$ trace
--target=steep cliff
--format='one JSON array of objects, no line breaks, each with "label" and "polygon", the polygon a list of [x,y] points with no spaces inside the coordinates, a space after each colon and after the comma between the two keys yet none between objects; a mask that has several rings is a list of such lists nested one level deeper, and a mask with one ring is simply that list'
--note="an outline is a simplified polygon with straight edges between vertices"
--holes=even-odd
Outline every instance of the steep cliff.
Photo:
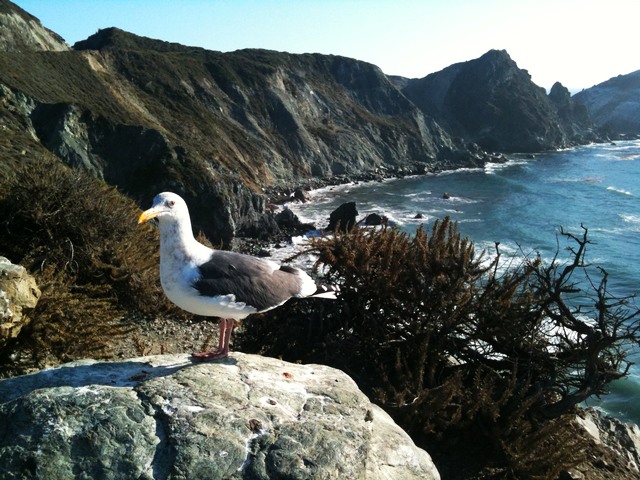
[{"label": "steep cliff", "polygon": [[311,178],[379,171],[423,172],[427,169],[481,162],[483,157],[457,144],[432,120],[407,100],[376,66],[351,59],[325,55],[297,55],[259,50],[246,50],[226,54],[140,37],[112,28],[101,31],[65,52],[37,52],[26,50],[0,53],[0,80],[5,105],[13,112],[9,122],[21,124],[34,140],[71,166],[86,169],[146,205],[157,191],[176,190],[192,205],[195,228],[203,230],[214,242],[229,241],[233,236],[253,231],[257,222],[273,230],[274,224],[264,216],[263,187],[295,183]]},{"label": "steep cliff", "polygon": [[485,149],[506,152],[534,152],[557,148],[596,139],[590,120],[579,112],[577,116],[569,109],[560,113],[556,105],[548,98],[544,89],[535,85],[527,71],[519,68],[505,51],[492,50],[477,59],[453,65],[421,79],[395,81],[404,94],[423,111],[432,115],[439,124],[452,134],[477,143]]},{"label": "steep cliff", "polygon": [[146,207],[157,192],[170,189],[182,195],[190,205],[195,229],[204,231],[214,243],[228,243],[234,236],[268,234],[278,230],[274,222],[265,212],[264,188],[295,185],[310,179],[370,174],[419,173],[429,170],[482,164],[488,157],[475,143],[489,151],[540,151],[592,140],[592,132],[575,110],[554,103],[504,51],[492,51],[478,59],[455,65],[419,80],[390,79],[375,65],[339,56],[312,54],[297,55],[263,50],[242,50],[226,54],[137,36],[115,28],[104,29],[69,49],[58,36],[44,28],[39,21],[9,2],[2,0],[0,11],[4,43],[0,51],[0,114],[5,135],[0,145],[3,160],[0,171],[10,170],[6,162],[53,154],[68,165],[91,172]]},{"label": "steep cliff", "polygon": [[597,125],[614,138],[620,135],[633,136],[640,135],[640,70],[624,75],[620,75],[588,89],[582,91],[574,95],[573,99],[586,107]]},{"label": "steep cliff", "polygon": [[39,20],[8,0],[0,0],[0,47],[0,51],[20,51],[24,50],[45,51],[64,51],[70,49],[62,37],[42,26]]}]

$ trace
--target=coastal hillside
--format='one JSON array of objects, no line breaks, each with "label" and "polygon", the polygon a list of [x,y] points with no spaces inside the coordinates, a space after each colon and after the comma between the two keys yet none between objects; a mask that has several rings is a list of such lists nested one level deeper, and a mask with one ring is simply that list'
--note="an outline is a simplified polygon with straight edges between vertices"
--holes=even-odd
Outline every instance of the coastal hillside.
[{"label": "coastal hillside", "polygon": [[195,228],[202,230],[214,241],[229,241],[233,236],[247,234],[263,215],[265,203],[261,195],[263,187],[296,184],[306,179],[375,172],[423,172],[428,169],[459,166],[484,160],[454,142],[434,121],[409,102],[375,66],[347,58],[318,55],[300,55],[254,50],[223,54],[143,38],[115,29],[107,29],[76,45],[72,51],[13,51],[0,53],[0,83],[11,129],[28,131],[28,144],[16,150],[27,153],[41,145],[69,165],[87,170],[145,206],[158,191],[173,190],[182,194],[193,209]]},{"label": "coastal hillside", "polygon": [[0,51],[21,51],[25,50],[42,51],[62,51],[69,50],[69,47],[61,37],[54,32],[44,27],[39,20],[14,4],[6,0],[0,0],[0,31],[3,33],[0,36]]},{"label": "coastal hillside", "polygon": [[[105,29],[68,49],[63,40],[9,1],[2,0],[0,14],[4,38],[14,39],[3,43],[0,53],[0,86],[4,129],[13,136],[2,145],[4,162],[33,158],[36,152],[57,157],[66,164],[90,172],[146,207],[158,191],[171,190],[181,193],[191,207],[195,230],[203,231],[213,242],[227,244],[233,237],[268,235],[278,231],[274,221],[266,214],[265,189],[286,190],[314,179],[341,181],[348,178],[370,178],[480,165],[491,158],[476,145],[490,151],[535,151],[567,146],[592,137],[580,131],[573,135],[555,125],[560,121],[552,103],[503,52],[491,52],[480,59],[420,80],[401,80],[388,78],[377,66],[345,57],[314,54],[297,55],[263,50],[246,50],[222,53],[142,37],[114,28]],[[438,88],[449,76],[453,79],[445,97],[437,98]],[[459,116],[465,109],[476,113],[474,118]],[[468,101],[479,108],[464,109]],[[512,101],[514,91],[522,101]],[[452,76],[458,70],[468,73]]]},{"label": "coastal hillside", "polygon": [[[489,479],[633,478],[640,470],[636,425],[609,449],[602,445],[618,426],[575,414],[586,399],[606,393],[611,382],[631,374],[627,346],[640,344],[638,314],[607,286],[607,273],[584,260],[589,237],[562,231],[551,264],[543,247],[528,254],[507,229],[490,228],[490,248],[465,237],[457,224],[464,213],[471,219],[464,227],[486,222],[490,208],[500,209],[499,220],[512,224],[521,213],[549,219],[553,209],[535,209],[530,200],[554,196],[565,213],[573,177],[613,198],[634,195],[594,179],[583,164],[576,176],[557,175],[562,162],[540,160],[484,165],[507,160],[500,151],[538,151],[573,145],[597,137],[587,111],[558,83],[547,96],[505,53],[496,51],[418,81],[388,76],[374,65],[345,57],[252,50],[223,53],[142,37],[114,28],[103,29],[72,47],[7,0],[0,2],[0,63],[0,340],[0,377],[11,377],[61,363],[59,379],[51,370],[2,381],[0,413],[13,421],[0,440],[0,462],[13,475],[48,477],[78,471],[136,477],[211,476],[211,467],[221,465],[220,478],[316,477],[339,478],[439,478],[452,480]],[[354,228],[352,232],[312,240],[323,284],[340,287],[336,300],[295,299],[240,324],[232,350],[260,354],[260,358],[236,353],[221,362],[192,365],[185,352],[209,350],[216,342],[212,323],[170,304],[159,283],[158,229],[136,221],[158,191],[175,190],[187,200],[196,235],[220,248],[262,249],[262,243],[237,237],[273,239],[279,223],[300,224],[290,208],[273,215],[275,201],[304,196],[301,188],[461,168],[461,172],[365,186],[380,187],[375,202],[385,196],[409,205],[404,217],[423,224],[415,230]],[[545,163],[551,182],[548,191],[521,176],[519,185],[500,175]],[[421,188],[416,196],[383,191],[385,186],[448,178],[453,188]],[[499,182],[519,197],[513,201],[491,187],[478,202],[466,174]],[[352,378],[331,374],[318,386],[318,369],[293,369],[298,363],[332,365]],[[225,370],[238,373],[238,406],[232,403]],[[319,435],[352,415],[354,423],[335,435]],[[356,381],[358,406],[338,394]],[[412,439],[395,429],[367,398],[385,410]],[[569,264],[560,263],[560,240],[569,240]],[[287,412],[280,420],[259,415],[273,408]],[[589,277],[588,292],[577,289],[572,279]],[[437,203],[437,209],[417,207],[427,197]],[[94,396],[101,389],[125,402]],[[213,383],[221,387],[221,399],[210,397]],[[257,399],[255,415],[245,408],[249,399]],[[267,389],[253,390],[255,373]],[[221,419],[229,428],[218,431],[210,427]],[[572,310],[575,299],[593,308]],[[88,413],[86,422],[76,422],[78,410]],[[315,406],[321,422],[308,423]],[[56,455],[34,461],[47,448]],[[92,408],[98,403],[110,406],[103,413]],[[520,254],[503,270],[505,257]],[[203,390],[214,404],[200,402]],[[217,380],[203,388],[202,377]],[[251,289],[251,274],[241,282]],[[55,380],[38,386],[33,379]]]},{"label": "coastal hillside", "polygon": [[586,107],[594,121],[601,129],[613,137],[621,136],[640,136],[640,70],[628,74],[617,76],[574,95],[573,99]]},{"label": "coastal hillside", "polygon": [[397,79],[397,83],[405,95],[424,112],[428,112],[451,134],[479,144],[485,150],[505,152],[537,152],[565,147],[597,140],[598,135],[592,122],[582,107],[574,104],[565,88],[558,84],[548,97],[544,89],[534,84],[528,72],[519,68],[505,50],[493,50],[476,59],[453,65],[420,79]]}]

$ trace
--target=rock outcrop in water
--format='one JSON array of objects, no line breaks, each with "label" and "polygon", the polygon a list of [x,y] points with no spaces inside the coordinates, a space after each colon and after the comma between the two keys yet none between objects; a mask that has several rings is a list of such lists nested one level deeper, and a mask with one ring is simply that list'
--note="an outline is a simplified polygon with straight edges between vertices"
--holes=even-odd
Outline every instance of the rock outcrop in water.
[{"label": "rock outcrop in water", "polygon": [[427,480],[440,478],[428,454],[415,446],[409,437],[378,407],[370,403],[350,378],[340,371],[320,365],[296,365],[268,358],[235,353],[223,362],[192,364],[187,356],[146,357],[122,362],[81,361],[33,374],[0,381],[0,465],[9,478],[120,478],[260,479],[346,478],[351,479]]},{"label": "rock outcrop in water", "polygon": [[588,89],[582,91],[574,95],[573,99],[586,107],[594,121],[597,125],[613,138],[617,138],[621,135],[631,137],[640,136],[640,70],[624,75],[620,75]]}]

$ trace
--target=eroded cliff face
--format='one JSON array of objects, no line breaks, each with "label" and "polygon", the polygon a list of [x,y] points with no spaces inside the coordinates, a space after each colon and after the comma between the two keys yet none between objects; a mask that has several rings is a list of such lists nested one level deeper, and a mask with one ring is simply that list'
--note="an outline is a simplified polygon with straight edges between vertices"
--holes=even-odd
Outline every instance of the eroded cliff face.
[{"label": "eroded cliff face", "polygon": [[[298,55],[262,50],[246,50],[222,53],[137,36],[114,28],[104,29],[69,49],[51,33],[51,45],[45,48],[35,41],[15,42],[0,52],[0,91],[3,127],[14,137],[3,145],[7,159],[45,149],[70,166],[90,172],[147,207],[156,193],[169,190],[184,196],[190,206],[195,230],[201,230],[215,243],[229,243],[234,236],[268,234],[277,228],[265,211],[264,189],[297,185],[310,179],[358,176],[364,174],[407,174],[447,168],[482,165],[489,157],[476,143],[491,151],[540,151],[576,143],[576,131],[564,129],[556,107],[505,52],[493,51],[475,61],[458,64],[420,80],[390,79],[374,65],[340,56],[312,54]],[[32,32],[19,38],[41,38],[47,32],[38,21],[13,7],[7,17],[14,19],[8,30]],[[18,18],[27,26],[17,28]]]},{"label": "eroded cliff face", "polygon": [[10,107],[14,118],[29,131],[31,137],[69,165],[91,172],[146,206],[157,192],[171,190],[183,195],[191,206],[194,225],[216,243],[255,230],[256,223],[273,228],[264,215],[263,188],[277,185],[296,184],[313,177],[329,177],[379,171],[412,173],[482,161],[482,155],[454,142],[435,122],[407,100],[376,66],[346,58],[323,55],[297,55],[252,49],[225,54],[140,37],[115,29],[106,29],[64,52],[5,52],[0,55],[0,76],[5,104]]},{"label": "eroded cliff face", "polygon": [[62,51],[69,50],[69,47],[61,37],[55,33],[42,26],[38,19],[32,16],[8,0],[0,0],[0,51],[21,51],[25,50],[42,51]]}]

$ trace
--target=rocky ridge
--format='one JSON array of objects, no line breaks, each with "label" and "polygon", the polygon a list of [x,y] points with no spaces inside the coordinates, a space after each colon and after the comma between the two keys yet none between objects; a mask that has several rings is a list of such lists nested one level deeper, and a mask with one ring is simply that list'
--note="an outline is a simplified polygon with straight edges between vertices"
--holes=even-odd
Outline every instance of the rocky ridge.
[{"label": "rocky ridge", "polygon": [[356,479],[440,479],[439,475],[428,454],[417,447],[384,411],[369,402],[350,378],[340,371],[320,365],[296,365],[265,357],[236,353],[221,362],[193,364],[187,355],[146,357],[120,362],[80,361],[30,375],[0,381],[0,460],[9,478],[68,478],[81,474],[84,478],[207,479],[345,478]]},{"label": "rocky ridge", "polygon": [[573,95],[574,100],[586,107],[596,124],[613,138],[640,136],[640,70],[627,74],[618,76]]},{"label": "rocky ridge", "polygon": [[[245,234],[262,221],[267,227],[267,233],[276,228],[265,217],[263,188],[280,184],[296,184],[312,177],[329,177],[379,171],[380,174],[417,173],[440,166],[483,162],[483,158],[454,143],[449,136],[400,94],[376,66],[340,57],[316,55],[293,55],[254,50],[223,54],[147,39],[114,29],[106,29],[67,52],[8,52],[0,54],[0,79],[4,101],[14,116],[8,120],[22,123],[36,144],[42,145],[69,165],[87,170],[145,205],[158,191],[173,190],[183,195],[192,207],[195,228],[204,231],[215,244]],[[27,156],[35,146],[26,145]],[[15,69],[19,55],[22,68]]]},{"label": "rocky ridge", "polygon": [[3,33],[0,36],[0,51],[22,51],[26,50],[35,51],[64,51],[69,50],[69,46],[65,42],[63,38],[50,30],[42,26],[39,20],[8,0],[0,0],[0,31]]},{"label": "rocky ridge", "polygon": [[405,95],[424,112],[429,112],[440,125],[453,135],[462,137],[468,142],[474,142],[489,151],[512,152],[536,152],[566,147],[600,139],[585,109],[574,105],[572,99],[563,95],[560,104],[558,90],[548,97],[544,89],[534,84],[528,72],[519,68],[505,50],[493,50],[476,59],[456,64],[420,79],[396,79],[396,83]]}]

